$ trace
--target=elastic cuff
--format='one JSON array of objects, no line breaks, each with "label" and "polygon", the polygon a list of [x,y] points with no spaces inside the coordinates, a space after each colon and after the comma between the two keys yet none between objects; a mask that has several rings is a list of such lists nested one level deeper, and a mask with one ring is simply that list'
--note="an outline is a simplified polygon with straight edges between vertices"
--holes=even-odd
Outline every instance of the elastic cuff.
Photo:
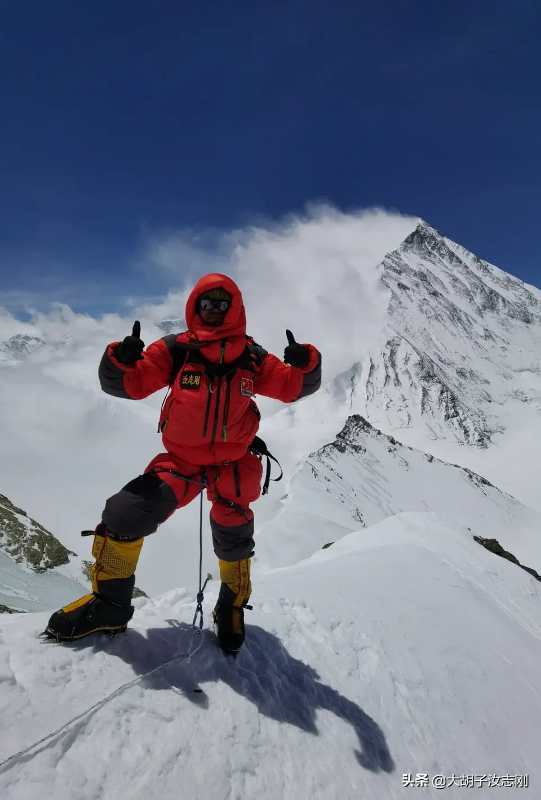
[{"label": "elastic cuff", "polygon": [[107,346],[106,351],[107,358],[109,359],[112,364],[123,372],[126,372],[134,369],[134,365],[127,365],[120,361],[115,357],[114,352],[121,342],[112,342]]},{"label": "elastic cuff", "polygon": [[319,351],[311,344],[307,343],[303,345],[303,346],[309,349],[309,361],[305,367],[299,368],[302,372],[306,374],[311,372],[315,369],[320,365],[321,357]]}]

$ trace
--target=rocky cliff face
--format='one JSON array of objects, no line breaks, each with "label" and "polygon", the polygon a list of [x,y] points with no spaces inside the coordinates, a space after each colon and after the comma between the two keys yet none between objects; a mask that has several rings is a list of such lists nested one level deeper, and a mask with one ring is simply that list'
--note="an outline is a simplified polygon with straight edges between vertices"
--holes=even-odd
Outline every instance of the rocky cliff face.
[{"label": "rocky cliff face", "polygon": [[0,549],[18,563],[29,567],[36,572],[42,572],[69,562],[69,556],[74,554],[66,548],[49,532],[41,525],[27,515],[25,511],[17,507],[4,495],[0,495]]},{"label": "rocky cliff face", "polygon": [[6,496],[0,494],[0,613],[10,613],[51,609],[66,604],[85,591],[81,569],[81,559],[69,550],[54,536],[23,510],[14,505]]}]

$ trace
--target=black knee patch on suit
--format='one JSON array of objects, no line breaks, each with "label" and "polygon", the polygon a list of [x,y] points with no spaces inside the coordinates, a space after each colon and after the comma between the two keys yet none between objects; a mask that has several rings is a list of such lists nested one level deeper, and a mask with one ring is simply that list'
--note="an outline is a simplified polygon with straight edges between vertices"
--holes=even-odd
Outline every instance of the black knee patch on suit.
[{"label": "black knee patch on suit", "polygon": [[253,554],[255,545],[253,536],[254,532],[254,524],[253,520],[247,522],[237,526],[228,527],[220,525],[212,517],[210,518],[214,550],[217,557],[225,561],[236,561],[251,557]]},{"label": "black knee patch on suit", "polygon": [[102,517],[102,521],[113,538],[126,539],[136,539],[154,533],[162,522],[166,520],[176,508],[177,504],[176,496],[170,486],[153,473],[149,472],[139,476],[127,484],[116,494],[109,498],[106,502]]}]

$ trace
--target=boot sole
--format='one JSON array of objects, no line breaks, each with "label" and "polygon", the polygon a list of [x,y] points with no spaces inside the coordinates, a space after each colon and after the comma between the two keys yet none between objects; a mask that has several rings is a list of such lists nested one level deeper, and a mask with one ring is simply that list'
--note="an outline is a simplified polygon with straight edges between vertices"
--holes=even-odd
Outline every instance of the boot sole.
[{"label": "boot sole", "polygon": [[69,636],[60,634],[50,628],[46,628],[43,633],[50,639],[56,640],[57,642],[64,641],[72,641],[84,638],[95,633],[107,633],[114,635],[127,631],[127,624],[117,626],[104,626],[95,628],[78,635],[73,635]]}]

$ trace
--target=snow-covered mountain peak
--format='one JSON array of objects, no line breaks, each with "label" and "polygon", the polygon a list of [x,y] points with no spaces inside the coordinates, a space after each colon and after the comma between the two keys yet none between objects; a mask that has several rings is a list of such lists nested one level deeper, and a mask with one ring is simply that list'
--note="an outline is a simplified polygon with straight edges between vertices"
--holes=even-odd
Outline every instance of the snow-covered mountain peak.
[{"label": "snow-covered mountain peak", "polygon": [[406,238],[401,244],[399,249],[411,249],[416,248],[420,251],[424,248],[429,249],[442,238],[438,231],[423,219],[419,219],[416,227]]},{"label": "snow-covered mountain peak", "polygon": [[367,421],[360,414],[355,414],[348,417],[344,426],[338,434],[333,445],[338,449],[344,448],[348,445],[353,447],[362,446],[361,438],[362,434],[375,435],[382,434]]},{"label": "snow-covered mountain peak", "polygon": [[44,340],[39,337],[26,334],[15,334],[4,342],[0,343],[0,363],[7,365],[12,365],[19,362],[45,345]]},{"label": "snow-covered mountain peak", "polygon": [[446,299],[465,309],[471,316],[484,317],[490,313],[503,315],[530,324],[534,319],[541,320],[538,308],[541,297],[541,292],[527,285],[519,279],[490,264],[446,237],[422,220],[396,251],[387,255],[383,262],[383,267],[396,274],[402,261],[402,273],[411,279],[410,289],[416,288],[418,296],[429,294],[431,306],[438,302],[448,308],[438,293],[443,293]]},{"label": "snow-covered mountain peak", "polygon": [[387,291],[387,307],[379,341],[361,349],[356,364],[336,381],[339,394],[345,391],[347,411],[360,413],[378,427],[388,432],[408,430],[415,435],[414,444],[428,450],[430,441],[444,440],[485,448],[495,442],[496,435],[505,432],[513,418],[510,403],[519,402],[535,403],[541,412],[541,372],[538,355],[541,347],[541,292],[454,243],[422,220],[397,248],[386,255],[378,267],[381,283]]}]

